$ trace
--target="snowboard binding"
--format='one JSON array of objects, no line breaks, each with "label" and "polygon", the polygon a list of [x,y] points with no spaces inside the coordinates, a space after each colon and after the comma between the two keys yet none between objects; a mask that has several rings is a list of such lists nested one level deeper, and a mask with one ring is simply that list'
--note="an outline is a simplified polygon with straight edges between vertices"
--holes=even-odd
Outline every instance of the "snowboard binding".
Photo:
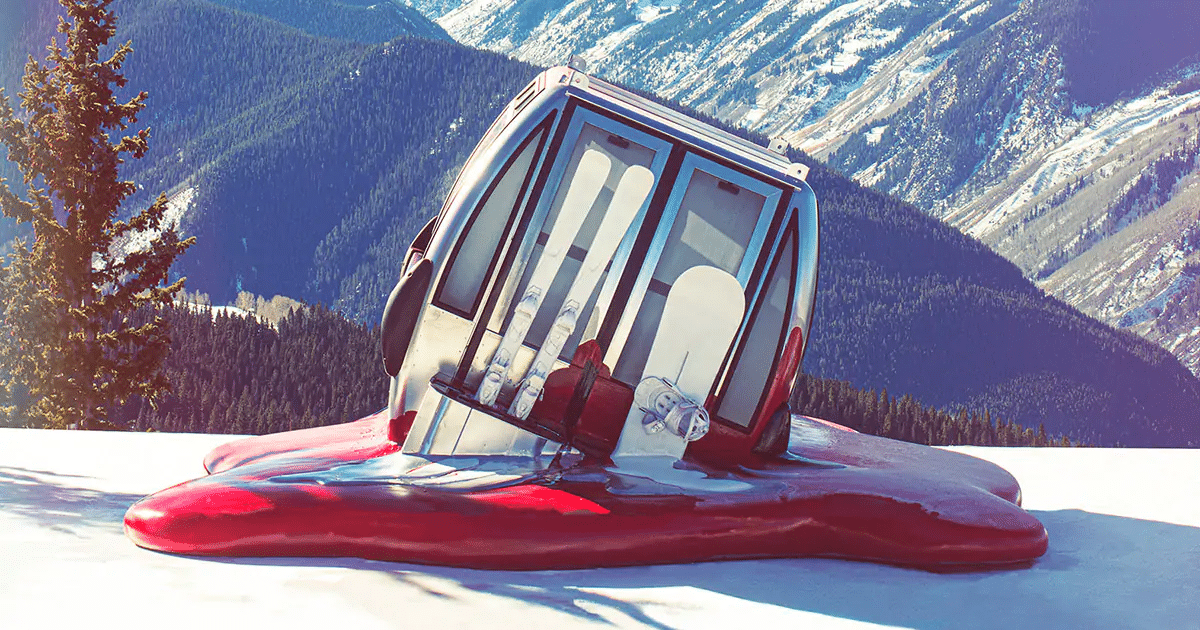
[{"label": "snowboard binding", "polygon": [[658,377],[647,377],[641,381],[635,391],[635,403],[644,414],[642,421],[642,429],[648,434],[655,434],[665,430],[690,442],[696,441],[708,433],[710,423],[708,414],[702,405],[690,400],[668,381]]}]

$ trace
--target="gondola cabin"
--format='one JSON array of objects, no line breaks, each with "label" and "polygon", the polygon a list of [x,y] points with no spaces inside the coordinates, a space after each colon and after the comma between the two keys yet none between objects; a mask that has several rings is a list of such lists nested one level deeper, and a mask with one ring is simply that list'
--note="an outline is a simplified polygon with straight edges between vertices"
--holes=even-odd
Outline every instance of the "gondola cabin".
[{"label": "gondola cabin", "polygon": [[805,349],[812,317],[818,247],[816,202],[803,165],[569,67],[556,67],[541,74],[507,106],[468,159],[439,215],[424,228],[408,251],[402,276],[389,298],[383,321],[384,366],[391,378],[390,433],[406,453],[425,455],[486,455],[530,457],[537,461],[568,452],[618,463],[632,457],[690,458],[716,465],[732,465],[785,450],[789,426],[788,396]]},{"label": "gondola cabin", "polygon": [[[816,281],[818,210],[802,166],[568,67],[548,70],[522,91],[494,123],[464,167],[441,211],[412,244],[382,318],[384,365],[392,380],[389,409],[355,422],[246,438],[216,448],[204,461],[210,475],[166,489],[134,504],[125,515],[125,533],[141,547],[191,555],[355,557],[479,569],[551,570],[768,557],[835,557],[956,571],[1027,564],[1047,551],[1047,531],[1020,506],[1020,487],[1008,472],[964,454],[860,434],[821,420],[790,415],[787,400],[807,341]],[[792,421],[805,437],[787,444]]]}]

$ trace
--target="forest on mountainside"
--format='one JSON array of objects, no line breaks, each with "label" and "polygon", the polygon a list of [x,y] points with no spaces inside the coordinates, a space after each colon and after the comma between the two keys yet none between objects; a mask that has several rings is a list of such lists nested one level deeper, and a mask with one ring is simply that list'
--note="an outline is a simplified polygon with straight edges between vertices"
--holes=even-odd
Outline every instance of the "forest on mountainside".
[{"label": "forest on mountainside", "polygon": [[[172,328],[172,349],[164,367],[173,389],[156,408],[137,400],[112,416],[115,423],[135,431],[260,434],[341,423],[361,418],[386,406],[388,380],[381,367],[378,329],[349,321],[339,314],[321,306],[297,308],[274,327],[251,316],[210,311],[206,308],[177,306],[161,312]],[[143,318],[154,316],[148,311],[141,313]]]},{"label": "forest on mountainside", "polygon": [[925,406],[908,394],[898,398],[889,395],[886,389],[879,392],[856,389],[847,382],[820,378],[802,374],[793,392],[791,404],[798,414],[828,420],[864,433],[920,444],[940,445],[1015,446],[1074,446],[1079,445],[1063,436],[1048,435],[1043,424],[1035,429],[993,418],[990,412],[960,408],[956,413]]},{"label": "forest on mountainside", "polygon": [[217,4],[233,9],[266,17],[298,29],[310,35],[368,43],[382,43],[402,35],[438,39],[450,39],[443,29],[423,16],[420,12],[408,5],[390,1],[368,0],[291,0],[287,2],[276,0],[211,0]]},{"label": "forest on mountainside", "polygon": [[[150,196],[161,190],[196,193],[183,218],[183,229],[199,241],[178,267],[191,289],[210,293],[216,303],[230,302],[239,291],[285,295],[328,305],[358,321],[376,322],[410,239],[439,206],[460,166],[497,112],[538,70],[531,66],[448,42],[402,37],[379,46],[308,36],[278,23],[197,0],[120,0],[120,37],[133,38],[135,51],[126,64],[132,87],[152,93],[143,121],[153,129],[151,154],[127,172]],[[822,253],[816,317],[805,365],[807,373],[918,400],[930,407],[988,409],[997,416],[1095,444],[1178,445],[1200,442],[1195,409],[1200,407],[1200,385],[1172,356],[1146,342],[1094,322],[1035,288],[1015,267],[975,241],[896,200],[866,188],[798,153],[793,158],[814,165],[810,178],[822,212]],[[190,422],[212,421],[212,413],[191,410]],[[320,407],[312,418],[344,416]]]},{"label": "forest on mountainside", "polygon": [[[499,108],[537,70],[494,54],[474,52],[451,42],[402,37],[378,46],[301,36],[266,19],[231,11],[199,0],[141,0],[124,16],[126,31],[147,54],[134,54],[126,65],[131,78],[155,87],[145,119],[161,148],[130,173],[148,190],[195,188],[196,200],[184,218],[184,228],[199,237],[195,250],[178,266],[194,288],[211,294],[217,303],[229,302],[237,292],[276,293],[329,304],[357,319],[377,319],[409,239],[437,210],[458,169]],[[176,60],[175,50],[190,51]]]},{"label": "forest on mountainside", "polygon": [[1067,88],[1075,100],[1091,106],[1108,103],[1132,90],[1142,87],[1156,75],[1170,69],[1189,57],[1196,61],[1200,51],[1200,39],[1195,34],[1200,21],[1200,4],[1192,0],[1140,0],[1136,2],[1089,0],[1036,0],[1033,4],[1034,18],[1053,44],[1061,49],[1066,68]]},{"label": "forest on mountainside", "polygon": [[[382,369],[378,328],[357,324],[324,307],[300,307],[273,326],[251,315],[229,314],[194,305],[173,307],[157,313],[169,321],[174,331],[172,349],[164,367],[173,389],[155,408],[138,400],[113,413],[114,428],[142,431],[261,434],[342,423],[364,417],[386,406],[388,380]],[[801,375],[791,403],[796,413],[827,419],[862,432],[921,444],[948,445],[1052,446],[1072,444],[1060,436],[1048,436],[1043,426],[1035,429],[993,419],[989,411],[961,409],[953,413],[924,406],[910,396],[892,397],[887,392],[861,391],[844,382]],[[131,323],[135,325],[156,314],[148,309]],[[8,418],[7,424],[18,425],[19,412]]]}]

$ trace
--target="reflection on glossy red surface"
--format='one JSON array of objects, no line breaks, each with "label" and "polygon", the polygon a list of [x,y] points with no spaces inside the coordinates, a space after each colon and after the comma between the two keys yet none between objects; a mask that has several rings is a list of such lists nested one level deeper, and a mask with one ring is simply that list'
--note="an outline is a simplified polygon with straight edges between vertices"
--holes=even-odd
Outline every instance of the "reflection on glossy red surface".
[{"label": "reflection on glossy red surface", "polygon": [[[127,536],[145,548],[185,554],[251,556],[342,556],[492,569],[558,569],[770,557],[839,557],[938,569],[957,569],[1026,563],[1042,555],[1048,545],[1045,530],[1035,518],[1018,507],[1017,481],[997,466],[962,454],[864,435],[805,417],[795,417],[790,460],[771,460],[733,471],[717,471],[690,462],[675,468],[703,481],[679,486],[622,469],[582,463],[553,472],[528,475],[507,485],[473,490],[404,483],[372,476],[355,479],[354,472],[397,452],[396,443],[387,440],[388,418],[381,413],[350,424],[245,439],[216,449],[204,461],[211,475],[163,490],[133,505],[124,517]],[[329,482],[329,470],[337,471],[336,482]]]}]

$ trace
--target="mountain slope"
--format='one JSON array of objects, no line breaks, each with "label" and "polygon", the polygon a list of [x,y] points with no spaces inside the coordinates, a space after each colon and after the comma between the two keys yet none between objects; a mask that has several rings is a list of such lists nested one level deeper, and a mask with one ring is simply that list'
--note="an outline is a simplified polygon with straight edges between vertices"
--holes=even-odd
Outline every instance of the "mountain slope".
[{"label": "mountain slope", "polygon": [[1143,441],[1147,434],[1172,434],[1185,443],[1200,425],[1192,402],[1198,382],[1171,354],[1127,332],[1105,327],[1029,284],[1014,266],[956,231],[906,205],[850,183],[833,172],[819,168],[809,177],[822,205],[822,254],[816,318],[805,371],[845,379],[864,387],[884,385],[892,392],[910,392],[926,403],[951,407],[961,404],[989,408],[1029,425],[1039,423],[1093,443],[1164,444],[1168,441]]},{"label": "mountain slope", "polygon": [[[171,189],[185,230],[200,239],[180,265],[192,289],[210,293],[216,302],[228,301],[238,289],[328,303],[360,319],[375,320],[397,275],[408,240],[439,207],[451,178],[499,109],[537,70],[529,65],[448,43],[406,38],[375,46],[303,36],[277,23],[196,0],[143,0],[126,6],[122,36],[134,39],[136,51],[127,64],[132,87],[152,92],[146,120],[156,129],[150,158],[129,166],[147,194]],[[810,373],[914,398],[934,406],[985,405],[1002,418],[1097,444],[1200,444],[1200,430],[1193,411],[1200,403],[1200,386],[1169,354],[1133,336],[1097,324],[1030,285],[1017,268],[975,241],[898,201],[862,187],[796,153],[815,167],[811,179],[822,208],[822,256],[817,319],[805,367]],[[450,66],[457,73],[448,80],[440,71]]]},{"label": "mountain slope", "polygon": [[[1200,66],[1161,72],[1187,50],[1200,51],[1200,44],[1173,31],[1183,26],[1200,28],[1200,9],[1193,3],[1149,2],[1123,31],[1112,21],[1126,12],[1119,7],[1103,20],[1096,19],[1094,5],[1076,2],[1063,4],[1027,3],[1009,20],[961,48],[924,91],[896,111],[851,135],[828,158],[860,180],[930,209],[956,227],[983,240],[1056,295],[1111,324],[1131,327],[1157,318],[1182,287],[1190,285],[1196,276],[1184,268],[1200,259],[1182,243],[1184,232],[1196,223],[1195,193],[1188,190],[1200,167]],[[1133,329],[1177,353],[1194,371],[1200,370],[1200,313],[1175,308],[1176,320],[1139,326]],[[1161,46],[1146,46],[1137,65],[1104,63],[1127,51],[1130,39],[1150,26],[1158,27]]]},{"label": "mountain slope", "polygon": [[435,39],[450,39],[445,31],[411,7],[392,0],[344,0],[340,2],[333,0],[212,0],[217,4],[238,10],[267,17],[312,35],[369,43],[381,43],[402,35]]},{"label": "mountain slope", "polygon": [[554,4],[536,0],[463,0],[454,4],[441,0],[415,0],[413,4],[444,27],[459,42],[509,54],[539,64],[563,63],[571,54],[583,55],[600,75],[677,100],[716,117],[772,135],[792,131],[815,121],[882,72],[876,66],[896,66],[898,74],[890,77],[882,98],[895,102],[911,92],[962,40],[992,25],[1012,10],[1013,2],[978,0],[816,0],[798,3],[787,0],[647,0],[599,5],[582,0]]},{"label": "mountain slope", "polygon": [[[557,62],[581,52],[601,74],[666,95],[731,122],[786,139],[868,184],[899,196],[988,244],[1056,295],[1111,324],[1128,327],[1171,350],[1200,375],[1200,311],[1183,308],[1181,288],[1197,280],[1185,267],[1200,260],[1174,245],[1194,223],[1184,208],[1195,207],[1185,181],[1198,167],[1195,113],[1200,110],[1200,66],[1188,67],[1200,54],[1200,4],[1190,0],[1107,2],[1099,0],[912,0],[717,1],[651,0],[597,7],[581,1],[552,5],[531,0],[415,0],[417,5],[458,40],[537,63]],[[1098,252],[1122,252],[1121,259],[1086,252],[1123,232],[1122,236]],[[1134,279],[1131,283],[1091,282],[1118,276]],[[1159,320],[1173,303],[1171,321]]]},{"label": "mountain slope", "polygon": [[[527,81],[533,70],[495,55],[468,54],[456,44],[404,37],[377,47],[297,36],[271,21],[185,0],[138,4],[125,14],[127,32],[141,48],[126,64],[130,75],[145,85],[159,85],[147,113],[158,143],[151,159],[134,166],[147,190],[195,191],[182,224],[200,240],[178,268],[218,302],[230,301],[239,290],[296,296],[335,304],[358,317],[378,311],[395,275],[360,271],[365,259],[400,257],[409,237],[441,204],[430,201],[444,193],[454,172],[514,87]],[[442,81],[430,68],[454,67],[475,79],[484,98],[465,100],[456,83]],[[465,115],[470,118],[457,133],[442,133]]]}]

